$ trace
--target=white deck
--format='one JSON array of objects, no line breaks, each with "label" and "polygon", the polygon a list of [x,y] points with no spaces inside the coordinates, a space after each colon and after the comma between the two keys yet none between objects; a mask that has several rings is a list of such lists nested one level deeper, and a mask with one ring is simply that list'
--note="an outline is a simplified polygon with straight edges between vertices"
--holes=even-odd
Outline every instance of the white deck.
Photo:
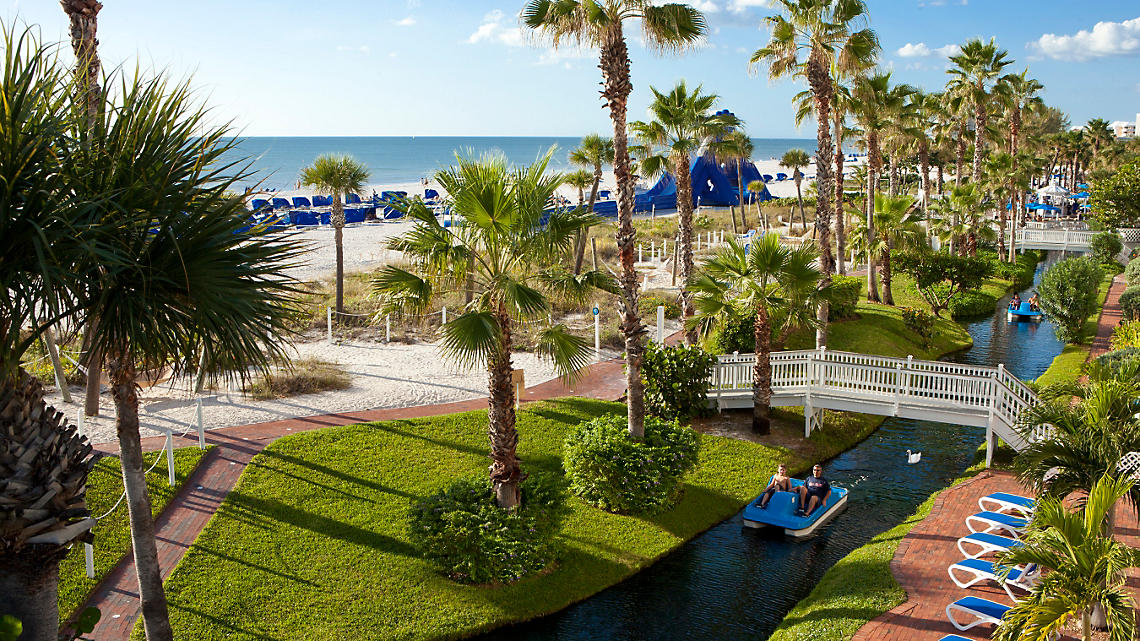
[{"label": "white deck", "polygon": [[[771,406],[799,406],[805,408],[805,436],[820,425],[820,411],[825,409],[986,427],[988,440],[996,435],[1020,451],[1027,443],[1015,427],[1023,411],[1039,402],[1036,395],[1002,366],[988,367],[909,358],[903,359],[821,349],[771,353],[772,383]],[[752,407],[754,354],[721,355],[712,377],[709,393],[710,401],[719,409]]]}]

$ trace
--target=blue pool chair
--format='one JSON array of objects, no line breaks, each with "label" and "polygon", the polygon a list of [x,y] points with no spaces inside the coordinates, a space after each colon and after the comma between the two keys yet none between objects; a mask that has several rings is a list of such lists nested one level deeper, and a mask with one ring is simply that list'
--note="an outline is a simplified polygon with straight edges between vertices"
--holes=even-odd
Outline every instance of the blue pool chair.
[{"label": "blue pool chair", "polygon": [[999,530],[1010,532],[1015,538],[1025,531],[1029,523],[1026,519],[999,512],[982,511],[966,518],[966,524],[970,531],[975,533],[980,532],[990,533]]},{"label": "blue pool chair", "polygon": [[276,209],[279,208],[287,209],[291,209],[293,206],[291,202],[285,198],[275,197],[271,199],[272,206]]},{"label": "blue pool chair", "polygon": [[766,183],[774,181],[773,180],[773,175],[763,174],[761,177],[762,181]]},{"label": "blue pool chair", "polygon": [[[998,625],[1002,618],[1012,607],[986,599],[970,596],[966,596],[946,606],[946,614],[951,624],[959,630],[964,631],[979,625],[988,624]],[[956,613],[967,615],[972,619],[964,623],[959,623],[955,617]]]},{"label": "blue pool chair", "polygon": [[777,173],[776,176],[776,181],[783,181],[788,179],[788,177],[786,173]]},{"label": "blue pool chair", "polygon": [[1039,576],[1040,572],[1037,566],[1033,564],[1029,564],[1024,567],[1013,567],[1005,579],[999,577],[998,572],[1001,568],[995,563],[975,558],[969,558],[960,561],[948,567],[948,574],[954,583],[961,588],[967,588],[982,582],[991,581],[1000,585],[1014,602],[1019,600],[1011,588],[1016,587],[1027,592],[1031,589]]},{"label": "blue pool chair", "polygon": [[332,200],[331,196],[317,195],[312,196],[312,203],[314,207],[324,207],[332,205]]},{"label": "blue pool chair", "polygon": [[320,225],[320,220],[318,212],[302,211],[294,211],[289,214],[290,220],[292,224],[298,227],[310,227]]},{"label": "blue pool chair", "polygon": [[940,641],[974,641],[971,639],[958,635],[952,634],[948,634],[950,635],[945,635],[938,640]]},{"label": "blue pool chair", "polygon": [[439,194],[437,190],[428,188],[429,189],[425,189],[424,196],[424,200],[431,200],[439,198]]},{"label": "blue pool chair", "polygon": [[345,208],[345,220],[346,224],[356,224],[363,223],[366,217],[364,208]]},{"label": "blue pool chair", "polygon": [[1036,500],[1032,498],[1004,492],[996,492],[978,499],[979,509],[996,512],[1007,513],[1014,511],[1027,518],[1032,516],[1036,507]]},{"label": "blue pool chair", "polygon": [[261,209],[269,207],[269,201],[265,199],[253,199],[251,202],[252,211],[256,212]]},{"label": "blue pool chair", "polygon": [[346,195],[345,204],[359,204],[362,202],[360,196],[357,194],[351,193]]},{"label": "blue pool chair", "polygon": [[312,207],[312,203],[310,202],[308,198],[300,196],[296,196],[292,198],[293,207],[296,208],[308,207]]},{"label": "blue pool chair", "polygon": [[[1023,544],[1016,539],[989,533],[981,532],[970,534],[958,539],[958,548],[966,558],[978,558],[987,554],[997,552],[1003,552]],[[971,553],[966,546],[977,546],[977,550]]]}]

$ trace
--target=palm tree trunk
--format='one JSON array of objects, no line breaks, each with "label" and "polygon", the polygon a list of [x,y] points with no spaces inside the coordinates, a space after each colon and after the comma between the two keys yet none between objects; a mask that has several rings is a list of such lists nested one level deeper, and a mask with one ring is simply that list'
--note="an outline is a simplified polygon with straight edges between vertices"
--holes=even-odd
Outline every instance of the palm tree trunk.
[{"label": "palm tree trunk", "polygon": [[955,186],[960,186],[962,182],[962,177],[964,161],[964,157],[966,149],[965,134],[965,117],[960,117],[958,121],[956,144]]},{"label": "palm tree trunk", "polygon": [[[817,126],[816,181],[817,194],[816,205],[816,233],[820,254],[820,264],[822,275],[820,286],[825,288],[831,286],[831,278],[835,271],[835,259],[831,249],[832,199],[834,186],[831,175],[833,159],[832,154],[842,155],[840,151],[833,149],[830,121],[833,91],[829,65],[824,63],[820,56],[813,56],[808,65],[808,77],[815,102]],[[817,314],[816,346],[821,347],[827,346],[829,305],[825,300],[818,303]],[[842,183],[840,175],[837,180]]]},{"label": "palm tree trunk", "polygon": [[171,641],[173,637],[167,602],[162,583],[155,539],[155,528],[146,483],[139,427],[138,402],[135,366],[130,356],[124,353],[118,355],[108,364],[117,415],[116,425],[130,525],[131,540],[140,592],[144,627],[148,641]]},{"label": "palm tree trunk", "polygon": [[103,366],[103,358],[98,349],[93,347],[93,338],[97,330],[98,320],[94,318],[89,318],[86,323],[87,324],[81,349],[86,355],[85,363],[87,370],[85,377],[85,391],[84,412],[86,416],[99,416],[100,395]]},{"label": "palm tree trunk", "polygon": [[517,455],[518,434],[516,424],[514,387],[511,381],[512,366],[511,359],[511,318],[505,305],[500,301],[496,314],[500,330],[500,351],[488,361],[489,413],[489,437],[491,448],[490,480],[499,507],[507,509],[517,506],[521,499],[519,485],[522,477],[520,464]]},{"label": "palm tree trunk", "polygon": [[834,110],[833,116],[835,155],[834,153],[835,165],[835,221],[837,274],[846,275],[845,253],[846,249],[846,238],[844,200],[844,153],[842,149],[844,137],[844,131],[842,113],[838,110]]},{"label": "palm tree trunk", "polygon": [[1092,631],[1091,614],[1089,609],[1087,609],[1081,613],[1082,641],[1092,641]]},{"label": "palm tree trunk", "polygon": [[889,159],[889,194],[893,197],[898,195],[899,191],[898,169],[897,156],[894,154],[890,154]]},{"label": "palm tree trunk", "polygon": [[[692,292],[690,288],[691,280],[694,275],[692,237],[693,211],[692,189],[688,155],[673,155],[674,172],[677,179],[677,195],[680,241],[681,290],[680,295],[683,319],[690,319],[695,312]],[[685,327],[685,339],[688,344],[695,344],[697,337],[697,327]]]},{"label": "palm tree trunk", "polygon": [[733,228],[734,234],[743,233],[747,231],[745,219],[745,187],[742,176],[743,170],[743,163],[746,161],[742,159],[737,159],[737,171],[739,198],[740,217],[741,227],[737,227],[735,218],[733,218]]},{"label": "palm tree trunk", "polygon": [[336,259],[335,308],[339,316],[344,313],[343,296],[344,265],[343,248],[343,230],[345,223],[345,218],[342,200],[339,192],[334,190],[331,217],[330,221],[334,229],[334,235]]},{"label": "palm tree trunk", "polygon": [[59,564],[68,549],[58,547],[55,551],[44,553],[49,546],[28,546],[20,551],[0,556],[0,567],[5,568],[0,574],[0,612],[13,616],[21,621],[23,630],[19,641],[57,641],[59,634],[58,588]]},{"label": "palm tree trunk", "polygon": [[634,266],[636,234],[632,224],[634,189],[628,146],[627,116],[628,98],[632,89],[628,51],[622,31],[621,22],[617,21],[606,32],[602,41],[600,61],[603,77],[602,97],[609,109],[614,130],[613,140],[615,153],[614,167],[619,225],[615,237],[621,264],[620,280],[622,292],[618,308],[622,318],[620,327],[625,340],[627,387],[627,413],[630,435],[639,439],[644,436],[644,389],[640,374],[644,357],[644,337],[647,332],[639,316],[638,301],[638,276]]},{"label": "palm tree trunk", "polygon": [[980,184],[982,168],[982,159],[984,151],[984,132],[986,125],[986,117],[985,104],[978,101],[975,105],[975,139],[974,162],[972,177],[974,184]]},{"label": "palm tree trunk", "polygon": [[919,154],[920,172],[921,170],[920,183],[920,188],[922,191],[921,205],[923,210],[925,226],[926,240],[928,246],[930,245],[931,225],[929,210],[930,187],[929,182],[929,152],[925,133],[920,138]]},{"label": "palm tree trunk", "polygon": [[[868,193],[866,210],[867,230],[866,247],[873,246],[875,237],[874,214],[874,203],[878,187],[878,176],[880,160],[877,132],[872,131],[867,134],[868,144]],[[881,302],[876,281],[876,263],[873,251],[867,251],[868,265],[867,269],[868,289],[867,300],[873,302]]]},{"label": "palm tree trunk", "polygon": [[[797,168],[796,173],[795,181],[797,192],[798,206],[801,217],[801,233],[806,233],[806,218],[803,201],[801,190],[801,181],[802,179],[799,171]],[[791,234],[791,224],[789,224],[789,234]]]},{"label": "palm tree trunk", "polygon": [[765,304],[757,304],[754,328],[754,348],[756,357],[753,372],[753,418],[752,429],[753,433],[763,435],[770,433],[771,373],[770,353],[771,349],[771,332],[768,311]]},{"label": "palm tree trunk", "polygon": [[[588,233],[588,230],[582,232],[580,236],[575,257],[574,270],[575,275],[580,274],[584,260],[584,255]],[[595,165],[594,179],[589,198],[587,208],[587,212],[593,212],[602,176],[602,169],[600,165]]]},{"label": "palm tree trunk", "polygon": [[940,196],[943,194],[944,188],[944,168],[940,163],[937,167],[937,190]]},{"label": "palm tree trunk", "polygon": [[894,306],[892,290],[891,253],[891,249],[888,242],[882,251],[882,270],[883,304]]}]

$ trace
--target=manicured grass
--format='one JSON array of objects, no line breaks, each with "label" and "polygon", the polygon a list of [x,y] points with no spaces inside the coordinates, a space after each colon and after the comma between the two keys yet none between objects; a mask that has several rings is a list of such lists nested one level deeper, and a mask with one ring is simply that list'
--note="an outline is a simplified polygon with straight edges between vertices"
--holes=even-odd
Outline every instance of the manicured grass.
[{"label": "manicured grass", "polygon": [[[77,545],[60,564],[59,591],[59,607],[61,622],[65,622],[86,599],[90,593],[131,548],[127,507],[124,500],[114,512],[102,519],[92,531],[95,537],[94,550],[95,579],[87,579],[82,545]],[[153,515],[157,517],[168,504],[208,450],[200,450],[196,448],[177,448],[174,453],[176,486],[168,486],[168,471],[165,453],[146,453],[144,460],[148,466],[154,462],[154,457],[161,457],[161,461],[146,477]],[[93,516],[99,517],[109,511],[122,494],[123,486],[119,457],[108,456],[101,459],[89,475],[87,494],[87,505]]]},{"label": "manicured grass", "polygon": [[[565,551],[554,571],[507,586],[485,587],[455,584],[442,576],[411,547],[406,531],[410,501],[433,492],[459,476],[487,474],[486,415],[483,411],[437,417],[332,428],[281,438],[259,454],[166,584],[178,639],[249,639],[256,638],[323,639],[452,639],[559,610],[631,575],[695,535],[735,513],[752,496],[778,460],[790,459],[797,468],[806,465],[784,450],[728,438],[701,436],[701,465],[686,481],[683,499],[675,508],[652,518],[612,515],[571,499],[572,511],[560,539]],[[531,405],[519,413],[520,455],[527,469],[560,472],[563,437],[571,425],[600,414],[626,411],[623,405],[583,399],[566,399]]]},{"label": "manicured grass", "polygon": [[1040,386],[1076,381],[1082,374],[1091,350],[1092,342],[1097,332],[1100,314],[1103,308],[1115,274],[1107,274],[1098,289],[1098,299],[1097,312],[1091,315],[1085,322],[1080,343],[1067,344],[1062,352],[1054,358],[1049,368],[1036,379],[1035,383]]}]

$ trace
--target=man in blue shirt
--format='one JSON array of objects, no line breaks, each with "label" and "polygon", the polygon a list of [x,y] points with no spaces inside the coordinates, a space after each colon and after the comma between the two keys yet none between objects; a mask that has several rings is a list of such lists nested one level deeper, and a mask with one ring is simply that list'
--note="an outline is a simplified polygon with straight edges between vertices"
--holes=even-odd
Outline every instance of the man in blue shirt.
[{"label": "man in blue shirt", "polygon": [[810,516],[817,506],[826,503],[831,493],[830,483],[822,477],[823,470],[822,466],[817,464],[813,467],[812,475],[807,477],[803,485],[798,488],[800,506],[796,516]]}]

